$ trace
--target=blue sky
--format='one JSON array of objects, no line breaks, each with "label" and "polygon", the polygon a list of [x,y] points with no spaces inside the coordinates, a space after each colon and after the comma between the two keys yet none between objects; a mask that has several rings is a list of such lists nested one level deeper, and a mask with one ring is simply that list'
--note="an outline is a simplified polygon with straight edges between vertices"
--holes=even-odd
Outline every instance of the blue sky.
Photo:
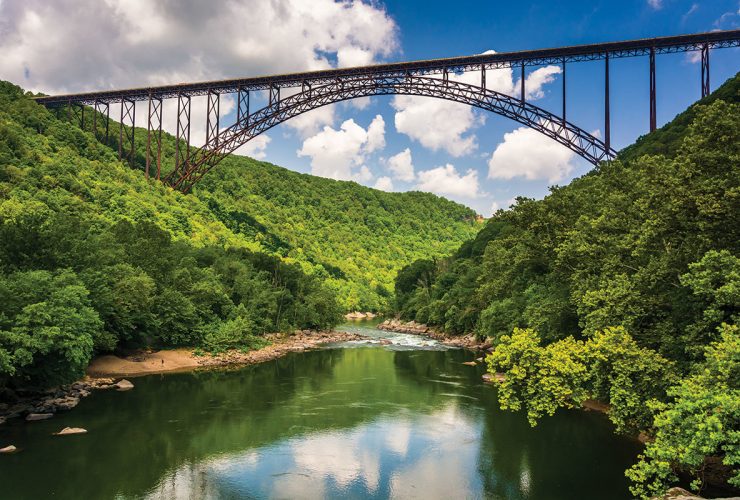
[{"label": "blue sky", "polygon": [[[256,75],[376,62],[435,58],[480,53],[490,49],[500,52],[740,28],[740,1],[732,0],[525,1],[516,3],[496,1],[391,1],[374,3],[295,0],[273,3],[241,0],[206,9],[201,2],[185,1],[175,8],[134,0],[120,2],[83,0],[91,5],[77,10],[38,0],[0,0],[0,48],[6,56],[0,63],[0,76],[30,89],[51,93]],[[589,165],[563,148],[501,116],[427,98],[376,97],[353,104],[339,104],[281,125],[241,151],[294,170],[345,179],[396,191],[419,189],[432,191],[465,204],[487,217],[494,207],[506,207],[515,196],[543,197],[551,184],[564,184],[589,170]],[[612,144],[617,148],[625,147],[648,129],[648,58],[614,59],[611,66]],[[658,123],[664,124],[699,97],[699,64],[685,53],[657,57]],[[568,120],[596,134],[603,130],[603,61],[568,65]],[[559,114],[561,105],[561,76],[554,67],[532,75],[533,103]],[[738,49],[721,49],[711,53],[712,88],[740,70]],[[509,91],[519,75],[496,74],[497,90]],[[202,136],[198,110],[194,109],[194,138]],[[224,125],[233,119],[228,99],[224,99]]]}]

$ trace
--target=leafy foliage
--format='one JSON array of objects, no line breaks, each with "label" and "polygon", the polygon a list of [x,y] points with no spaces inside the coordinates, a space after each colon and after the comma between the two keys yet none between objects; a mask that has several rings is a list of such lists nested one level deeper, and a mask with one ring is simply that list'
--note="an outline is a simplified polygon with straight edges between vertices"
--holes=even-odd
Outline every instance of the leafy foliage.
[{"label": "leafy foliage", "polygon": [[[451,333],[473,332],[493,339],[495,350],[488,360],[491,371],[505,372],[498,391],[502,407],[525,410],[531,423],[561,407],[575,407],[589,397],[610,403],[609,415],[618,431],[655,433],[655,442],[647,447],[644,460],[630,472],[637,496],[661,493],[673,478],[673,469],[683,469],[700,478],[709,456],[721,458],[728,467],[735,467],[733,483],[737,486],[738,428],[737,407],[736,326],[740,312],[740,73],[666,126],[622,151],[616,161],[605,163],[565,187],[552,187],[550,195],[540,201],[520,198],[511,210],[497,212],[475,239],[463,244],[455,254],[437,261],[436,268],[425,270],[434,280],[417,280],[415,288],[397,287],[397,295],[408,297],[397,309],[404,318],[420,319]],[[412,273],[416,263],[401,271],[400,276]]]}]

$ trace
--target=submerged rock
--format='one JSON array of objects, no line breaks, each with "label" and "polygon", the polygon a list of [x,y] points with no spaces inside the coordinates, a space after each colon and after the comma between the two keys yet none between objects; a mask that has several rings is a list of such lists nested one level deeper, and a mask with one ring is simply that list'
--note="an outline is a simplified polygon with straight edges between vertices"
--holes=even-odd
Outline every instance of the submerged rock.
[{"label": "submerged rock", "polygon": [[125,379],[121,380],[114,385],[116,386],[118,391],[125,391],[130,390],[134,388],[134,384],[133,384],[129,381]]},{"label": "submerged rock", "polygon": [[57,435],[66,435],[79,434],[83,434],[88,432],[87,430],[83,428],[70,427],[66,427],[57,433],[54,434]]},{"label": "submerged rock", "polygon": [[55,415],[52,413],[29,413],[26,417],[25,421],[37,421],[49,419],[53,417]]},{"label": "submerged rock", "polygon": [[17,449],[14,445],[10,445],[3,448],[0,448],[0,454],[6,454],[13,453],[17,451]]}]

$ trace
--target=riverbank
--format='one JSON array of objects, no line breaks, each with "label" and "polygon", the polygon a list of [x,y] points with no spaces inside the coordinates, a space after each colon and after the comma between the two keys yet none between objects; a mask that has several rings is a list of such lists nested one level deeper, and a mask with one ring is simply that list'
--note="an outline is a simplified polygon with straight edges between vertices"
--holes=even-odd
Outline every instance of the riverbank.
[{"label": "riverbank", "polygon": [[144,375],[203,369],[256,364],[272,360],[293,352],[300,352],[318,347],[323,344],[363,339],[361,335],[355,333],[328,331],[317,332],[305,330],[288,335],[282,334],[271,334],[264,337],[271,343],[263,348],[246,352],[232,350],[214,355],[209,354],[197,355],[196,349],[188,348],[154,351],[141,351],[127,356],[105,355],[94,358],[88,367],[86,376],[75,383],[50,389],[39,393],[20,393],[6,394],[8,401],[0,402],[0,424],[11,418],[23,417],[29,420],[40,420],[52,418],[55,413],[73,409],[84,398],[90,395],[94,390],[115,389],[122,390],[116,380],[125,377],[131,378]]},{"label": "riverbank", "polygon": [[435,340],[446,346],[464,348],[484,351],[492,348],[492,343],[486,339],[482,341],[472,334],[455,336],[439,332],[428,326],[414,321],[404,322],[398,319],[388,319],[377,325],[377,328],[385,331],[426,336]]}]

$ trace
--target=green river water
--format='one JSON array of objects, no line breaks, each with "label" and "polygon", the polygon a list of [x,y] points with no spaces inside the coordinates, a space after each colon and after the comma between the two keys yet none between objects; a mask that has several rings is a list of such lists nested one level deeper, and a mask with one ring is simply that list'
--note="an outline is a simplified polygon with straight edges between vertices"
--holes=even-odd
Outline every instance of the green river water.
[{"label": "green river water", "polygon": [[[480,381],[485,368],[462,365],[474,357],[471,352],[444,348],[434,342],[375,330],[372,323],[347,325],[342,328],[393,340],[392,346],[369,342],[354,342],[296,354],[259,365],[239,369],[148,376],[132,379],[136,388],[127,392],[98,391],[81,402],[76,409],[42,422],[11,421],[0,427],[0,447],[12,443],[21,451],[0,457],[0,499],[244,498],[378,498],[629,499],[624,471],[635,459],[641,448],[635,441],[613,435],[610,423],[601,415],[579,411],[562,411],[531,429],[524,415],[499,410],[494,389]],[[87,435],[51,436],[65,426],[86,427]]]}]

